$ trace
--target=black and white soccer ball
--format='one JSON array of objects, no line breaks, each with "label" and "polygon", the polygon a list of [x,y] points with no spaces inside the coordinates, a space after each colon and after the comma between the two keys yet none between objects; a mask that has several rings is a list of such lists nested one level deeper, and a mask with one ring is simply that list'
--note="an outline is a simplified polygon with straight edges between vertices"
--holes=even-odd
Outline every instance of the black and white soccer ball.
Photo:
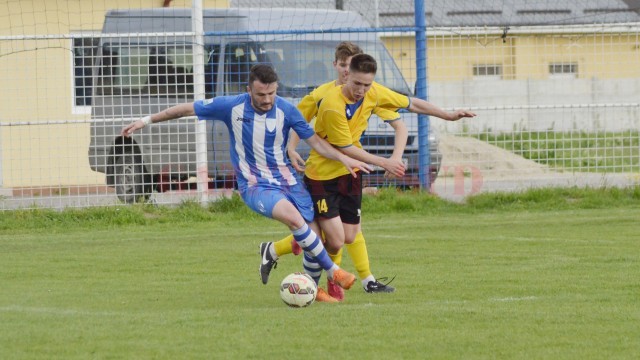
[{"label": "black and white soccer ball", "polygon": [[315,300],[317,293],[317,286],[315,282],[308,274],[297,272],[290,274],[283,279],[280,286],[280,296],[284,303],[291,307],[305,307],[311,305]]}]

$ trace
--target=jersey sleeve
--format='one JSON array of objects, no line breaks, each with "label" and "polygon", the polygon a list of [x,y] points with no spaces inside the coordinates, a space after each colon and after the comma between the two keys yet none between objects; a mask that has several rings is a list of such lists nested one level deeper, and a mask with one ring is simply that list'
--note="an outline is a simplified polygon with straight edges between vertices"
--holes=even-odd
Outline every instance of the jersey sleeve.
[{"label": "jersey sleeve", "polygon": [[318,109],[318,105],[316,102],[314,94],[315,90],[310,93],[304,96],[303,98],[297,106],[298,109],[307,122],[309,122],[316,116]]},{"label": "jersey sleeve", "polygon": [[307,122],[311,122],[315,118],[317,114],[322,100],[326,93],[332,89],[336,87],[335,80],[324,84],[316,88],[304,97],[298,105],[298,109],[300,110]]},{"label": "jersey sleeve", "polygon": [[397,120],[400,118],[400,114],[396,111],[379,107],[375,107],[377,108],[374,108],[373,113],[375,114],[379,117],[384,121],[392,121]]},{"label": "jersey sleeve", "polygon": [[382,108],[391,110],[395,111],[398,109],[407,109],[410,105],[410,100],[408,96],[398,93],[384,86],[378,85],[376,91],[377,89],[378,101],[377,106]]},{"label": "jersey sleeve", "polygon": [[290,126],[296,133],[300,138],[304,140],[312,137],[315,133],[313,129],[305,119],[297,108],[292,105],[288,108],[286,115],[286,119]]},{"label": "jersey sleeve", "polygon": [[194,102],[194,110],[198,118],[202,120],[223,120],[227,118],[230,111],[234,103],[233,97],[217,97],[213,98],[200,100]]}]

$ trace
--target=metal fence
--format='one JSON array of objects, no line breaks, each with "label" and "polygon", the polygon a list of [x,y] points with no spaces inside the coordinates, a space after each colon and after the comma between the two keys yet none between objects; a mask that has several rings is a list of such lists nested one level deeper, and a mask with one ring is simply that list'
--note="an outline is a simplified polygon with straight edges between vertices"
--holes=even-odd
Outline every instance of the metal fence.
[{"label": "metal fence", "polygon": [[[425,1],[426,39],[426,77],[417,69],[419,49],[415,11],[424,4],[413,0],[380,2],[344,1],[338,11],[334,1],[207,1],[184,5],[186,9],[164,8],[152,1],[131,1],[126,8],[110,9],[110,2],[59,1],[42,9],[37,1],[0,1],[0,154],[0,209],[100,206],[140,200],[172,205],[188,199],[206,202],[233,192],[233,174],[228,155],[228,133],[222,124],[185,119],[152,126],[128,140],[117,136],[123,125],[143,115],[198,98],[235,94],[245,91],[248,68],[259,61],[273,64],[280,76],[279,94],[294,103],[316,86],[334,79],[333,55],[336,44],[346,39],[357,43],[381,63],[376,81],[410,96],[426,82],[429,101],[446,109],[467,108],[479,114],[476,118],[452,122],[429,118],[429,143],[420,148],[420,124],[426,121],[412,114],[401,114],[411,130],[405,159],[411,170],[405,179],[387,180],[378,173],[367,178],[368,186],[420,186],[419,170],[429,175],[430,191],[455,200],[482,191],[509,191],[541,186],[627,186],[640,184],[640,25],[637,13],[624,2],[600,1],[600,11],[587,1],[572,2],[559,11],[557,2],[543,1],[533,6],[520,1],[456,2]],[[393,131],[374,116],[361,142],[367,150],[385,156],[391,153]],[[426,162],[419,159],[420,152],[429,154]]]}]

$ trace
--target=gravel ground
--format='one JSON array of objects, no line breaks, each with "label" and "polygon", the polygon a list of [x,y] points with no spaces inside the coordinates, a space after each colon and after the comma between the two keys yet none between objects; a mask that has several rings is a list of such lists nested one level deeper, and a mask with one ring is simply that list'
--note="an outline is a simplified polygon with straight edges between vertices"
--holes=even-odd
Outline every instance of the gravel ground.
[{"label": "gravel ground", "polygon": [[432,191],[441,197],[456,201],[464,201],[465,196],[485,192],[508,191],[522,191],[529,188],[550,187],[569,187],[573,186],[584,187],[624,187],[640,185],[640,173],[609,173],[559,172],[542,165],[476,139],[466,137],[440,136],[440,150],[443,154],[441,170],[438,178],[432,186]]}]

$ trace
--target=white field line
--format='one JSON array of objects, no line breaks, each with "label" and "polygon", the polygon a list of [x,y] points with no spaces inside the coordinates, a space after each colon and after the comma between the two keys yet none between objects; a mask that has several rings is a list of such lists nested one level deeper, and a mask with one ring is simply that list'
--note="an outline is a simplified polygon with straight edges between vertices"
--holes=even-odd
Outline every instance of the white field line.
[{"label": "white field line", "polygon": [[[527,296],[523,297],[514,297],[494,298],[490,298],[486,300],[429,300],[424,303],[432,305],[464,305],[477,303],[492,302],[514,302],[531,301],[535,301],[540,300],[540,297],[534,296]],[[368,303],[356,304],[351,304],[355,306],[370,307],[382,307],[397,306],[406,306],[402,304],[378,304],[367,302]]]},{"label": "white field line", "polygon": [[246,231],[246,229],[237,229],[237,231],[233,231],[230,235],[245,236],[251,236],[260,237],[266,235],[273,235],[274,239],[268,241],[276,241],[287,236],[291,234],[284,226],[281,230],[266,231],[252,232]]},{"label": "white field line", "polygon": [[129,315],[130,313],[121,312],[123,313],[103,311],[93,311],[74,309],[55,308],[45,307],[32,307],[16,305],[12,305],[10,306],[0,307],[0,312],[11,313],[9,312],[18,313],[43,314],[59,316],[101,316],[99,317]]},{"label": "white field line", "polygon": [[[58,316],[85,316],[101,317],[124,316],[132,316],[132,313],[128,312],[98,311],[92,311],[75,309],[71,309],[44,307],[32,307],[16,305],[9,305],[11,306],[0,307],[0,313],[16,313],[39,314]],[[539,300],[539,297],[533,296],[528,296],[524,297],[489,298],[488,301],[493,302],[508,302],[531,301]],[[444,300],[440,301],[426,301],[430,304],[469,304],[475,302],[472,300]],[[353,304],[351,305],[366,307],[376,307],[381,305],[368,302],[369,303]],[[382,306],[388,306],[388,304]]]},{"label": "white field line", "polygon": [[489,299],[489,301],[496,302],[506,302],[525,301],[531,301],[538,300],[538,297],[534,296],[527,296],[525,297],[513,297],[499,298],[495,298]]},{"label": "white field line", "polygon": [[379,238],[391,238],[395,239],[402,238],[414,238],[414,236],[408,235],[396,234],[392,234],[388,235],[376,233],[375,235],[371,235],[367,236],[370,238],[374,237]]}]

